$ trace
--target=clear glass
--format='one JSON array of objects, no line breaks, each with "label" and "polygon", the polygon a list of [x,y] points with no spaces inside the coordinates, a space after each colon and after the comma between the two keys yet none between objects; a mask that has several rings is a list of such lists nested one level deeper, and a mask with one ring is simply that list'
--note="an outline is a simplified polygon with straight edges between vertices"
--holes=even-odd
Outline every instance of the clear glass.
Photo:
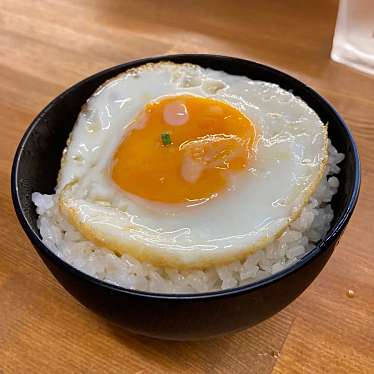
[{"label": "clear glass", "polygon": [[333,60],[350,66],[370,74],[374,74],[374,0],[340,0],[331,56]]}]

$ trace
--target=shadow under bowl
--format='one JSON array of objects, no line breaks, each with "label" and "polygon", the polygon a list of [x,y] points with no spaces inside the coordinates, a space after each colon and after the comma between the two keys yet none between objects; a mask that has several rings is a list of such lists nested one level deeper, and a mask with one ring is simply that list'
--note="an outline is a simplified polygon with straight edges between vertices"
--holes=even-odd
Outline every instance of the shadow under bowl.
[{"label": "shadow under bowl", "polygon": [[[355,143],[344,121],[326,100],[306,85],[292,77],[270,67],[246,60],[222,56],[190,54],[148,58],[119,65],[98,73],[78,83],[54,99],[35,119],[24,135],[18,147],[13,164],[11,184],[14,207],[22,227],[43,261],[65,289],[85,306],[119,324],[131,332],[164,339],[191,340],[206,338],[241,330],[256,324],[278,312],[303,292],[323,268],[333,251],[350,218],[358,198],[360,183],[360,161]],[[37,214],[30,195],[36,191],[47,194],[53,194],[60,165],[61,154],[82,106],[98,87],[107,80],[128,69],[150,62],[167,61],[182,63],[187,62],[237,75],[243,75],[251,79],[272,82],[300,97],[317,113],[322,121],[329,124],[328,133],[335,147],[347,156],[341,165],[342,171],[339,175],[340,187],[332,202],[334,217],[329,233],[313,249],[292,266],[269,277],[251,284],[227,290],[200,294],[160,294],[129,290],[101,281],[83,273],[63,261],[43,244],[37,225]]]}]

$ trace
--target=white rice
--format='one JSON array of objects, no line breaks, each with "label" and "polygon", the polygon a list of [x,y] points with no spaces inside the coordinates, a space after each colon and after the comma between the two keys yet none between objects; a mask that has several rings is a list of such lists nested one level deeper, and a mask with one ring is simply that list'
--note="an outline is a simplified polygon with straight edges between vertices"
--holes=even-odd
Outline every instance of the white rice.
[{"label": "white rice", "polygon": [[37,192],[32,194],[32,199],[37,208],[38,218],[38,225],[44,244],[57,255],[65,261],[81,271],[104,281],[127,288],[152,292],[171,293],[197,293],[230,288],[250,283],[275,273],[289,266],[313,249],[315,245],[328,231],[333,217],[333,212],[330,204],[332,197],[336,194],[339,184],[338,178],[332,175],[339,173],[340,168],[336,165],[344,159],[344,154],[338,153],[329,140],[329,162],[319,187],[303,210],[299,218],[292,223],[282,236],[264,249],[260,250],[249,256],[243,261],[236,261],[224,266],[198,270],[181,271],[170,268],[160,268],[149,264],[143,263],[128,255],[117,256],[104,248],[99,248],[87,240],[71,225],[60,215],[56,203],[56,195],[43,195]]}]

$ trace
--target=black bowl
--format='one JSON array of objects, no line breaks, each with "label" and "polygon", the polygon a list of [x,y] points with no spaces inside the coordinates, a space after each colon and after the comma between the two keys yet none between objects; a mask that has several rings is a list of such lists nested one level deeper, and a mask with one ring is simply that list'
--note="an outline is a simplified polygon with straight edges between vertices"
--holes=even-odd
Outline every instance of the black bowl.
[{"label": "black bowl", "polygon": [[[24,230],[46,265],[65,289],[87,307],[136,333],[165,339],[188,340],[206,338],[244,329],[268,318],[283,308],[303,292],[318,274],[329,258],[351,216],[358,198],[360,183],[360,163],[357,148],[345,123],[328,102],[306,85],[288,75],[269,67],[250,61],[222,56],[190,54],[155,57],[131,62],[108,69],[83,80],[54,99],[36,118],[26,132],[19,145],[14,160],[12,172],[12,197],[17,216]],[[178,63],[187,62],[237,75],[275,83],[299,96],[314,109],[324,123],[329,122],[329,136],[338,150],[346,155],[339,178],[341,185],[332,202],[335,215],[331,228],[325,238],[318,243],[314,249],[292,266],[272,276],[252,284],[227,290],[200,294],[158,294],[129,290],[100,281],[77,270],[59,258],[43,244],[37,226],[37,215],[31,199],[31,192],[53,193],[60,164],[61,154],[81,107],[100,84],[126,70],[149,62],[156,62],[170,60]]]}]

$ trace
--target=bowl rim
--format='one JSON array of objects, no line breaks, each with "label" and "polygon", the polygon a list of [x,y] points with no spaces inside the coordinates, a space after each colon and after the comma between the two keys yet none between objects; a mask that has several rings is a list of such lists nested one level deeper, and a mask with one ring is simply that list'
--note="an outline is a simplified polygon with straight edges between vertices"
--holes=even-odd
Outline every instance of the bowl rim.
[{"label": "bowl rim", "polygon": [[[277,69],[251,60],[221,55],[209,54],[171,54],[169,55],[154,56],[129,61],[100,71],[76,83],[61,93],[48,103],[33,120],[22,137],[18,146],[13,160],[11,176],[11,192],[14,209],[23,229],[31,242],[60,268],[96,286],[102,287],[114,292],[144,298],[162,300],[182,300],[186,301],[215,299],[242,295],[265,287],[291,275],[300,270],[332,245],[346,226],[352,214],[357,202],[361,183],[361,168],[358,150],[352,135],[344,120],[327,100],[307,85],[292,76]],[[337,122],[343,129],[352,149],[355,170],[354,175],[353,189],[348,201],[335,225],[331,227],[325,237],[319,241],[313,249],[292,265],[278,272],[249,284],[228,289],[198,293],[163,293],[133,290],[103,281],[87,274],[74,267],[59,257],[43,243],[39,237],[40,233],[34,230],[24,215],[18,188],[18,173],[20,160],[26,143],[41,118],[58,102],[64,99],[64,97],[89,81],[97,79],[104,75],[113,73],[113,77],[123,71],[149,62],[153,63],[161,61],[178,60],[177,63],[182,63],[195,58],[205,58],[215,60],[223,60],[238,64],[247,64],[275,74],[307,91],[309,96],[320,102],[332,116],[335,116]]]}]

